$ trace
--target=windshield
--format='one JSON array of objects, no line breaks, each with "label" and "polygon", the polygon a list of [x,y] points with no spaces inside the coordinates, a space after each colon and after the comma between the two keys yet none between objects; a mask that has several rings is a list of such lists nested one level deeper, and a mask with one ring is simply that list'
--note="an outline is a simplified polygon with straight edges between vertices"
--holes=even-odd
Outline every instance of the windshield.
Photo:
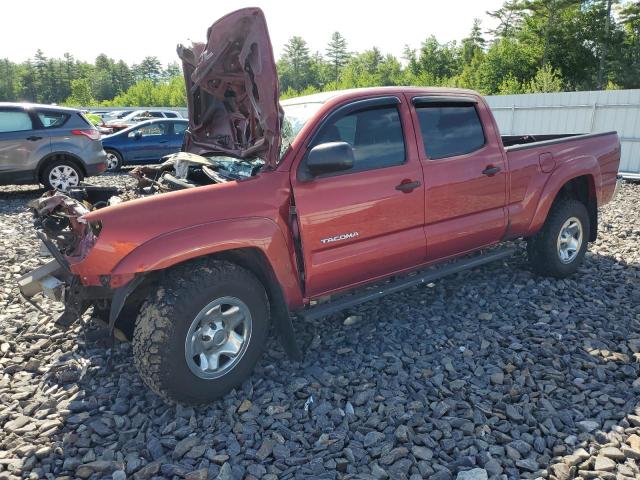
[{"label": "windshield", "polygon": [[282,140],[280,150],[280,159],[284,154],[308,120],[318,111],[324,102],[308,102],[306,103],[283,105],[284,117],[281,130]]}]

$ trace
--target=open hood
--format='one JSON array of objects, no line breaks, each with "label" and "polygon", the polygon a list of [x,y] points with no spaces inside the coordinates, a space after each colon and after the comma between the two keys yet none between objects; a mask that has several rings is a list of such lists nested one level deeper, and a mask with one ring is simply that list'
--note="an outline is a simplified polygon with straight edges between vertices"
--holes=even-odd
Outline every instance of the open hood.
[{"label": "open hood", "polygon": [[244,8],[231,13],[216,21],[207,31],[207,44],[195,43],[189,48],[179,45],[177,51],[182,61],[187,93],[189,116],[189,128],[185,136],[184,151],[200,155],[220,154],[241,158],[262,158],[268,167],[275,167],[279,155],[281,111],[278,100],[279,94],[278,79],[273,52],[263,12],[258,8]]}]

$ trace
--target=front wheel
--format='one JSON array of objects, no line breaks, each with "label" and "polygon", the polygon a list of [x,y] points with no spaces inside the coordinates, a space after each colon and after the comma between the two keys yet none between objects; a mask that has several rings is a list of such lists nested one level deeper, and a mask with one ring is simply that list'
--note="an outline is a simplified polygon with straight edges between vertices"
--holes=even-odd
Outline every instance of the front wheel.
[{"label": "front wheel", "polygon": [[584,204],[576,200],[569,199],[561,201],[553,206],[541,231],[528,240],[527,249],[529,261],[533,269],[539,274],[561,278],[568,276],[575,272],[582,263],[586,252],[590,231],[589,214]]},{"label": "front wheel", "polygon": [[251,272],[232,263],[221,261],[197,261],[175,268],[166,277],[164,285],[148,298],[142,307],[135,326],[133,342],[134,362],[147,386],[166,400],[191,404],[207,403],[222,396],[241,383],[250,375],[262,352],[268,335],[269,311],[267,296],[264,287]]}]

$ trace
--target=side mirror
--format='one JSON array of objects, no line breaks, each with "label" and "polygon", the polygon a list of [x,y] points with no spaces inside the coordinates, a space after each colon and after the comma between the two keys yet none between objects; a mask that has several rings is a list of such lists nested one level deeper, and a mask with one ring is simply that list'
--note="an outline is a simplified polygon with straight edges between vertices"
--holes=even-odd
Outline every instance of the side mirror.
[{"label": "side mirror", "polygon": [[329,142],[320,144],[312,148],[307,157],[306,165],[310,173],[315,176],[323,174],[347,170],[353,168],[354,162],[354,156],[352,146],[345,142]]},{"label": "side mirror", "polygon": [[135,132],[133,138],[136,140],[140,140],[142,137],[142,132],[138,130],[138,131]]}]

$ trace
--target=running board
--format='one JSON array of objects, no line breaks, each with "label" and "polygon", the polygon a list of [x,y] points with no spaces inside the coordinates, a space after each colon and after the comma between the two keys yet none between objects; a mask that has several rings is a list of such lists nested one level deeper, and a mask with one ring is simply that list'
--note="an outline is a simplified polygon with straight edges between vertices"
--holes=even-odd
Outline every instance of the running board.
[{"label": "running board", "polygon": [[330,301],[301,311],[300,315],[307,320],[315,320],[368,301],[374,300],[420,284],[430,283],[435,280],[512,256],[515,252],[516,248],[506,248],[495,250],[469,258],[462,259],[445,265],[443,267],[430,269],[383,284],[363,292],[342,296],[334,301]]}]

